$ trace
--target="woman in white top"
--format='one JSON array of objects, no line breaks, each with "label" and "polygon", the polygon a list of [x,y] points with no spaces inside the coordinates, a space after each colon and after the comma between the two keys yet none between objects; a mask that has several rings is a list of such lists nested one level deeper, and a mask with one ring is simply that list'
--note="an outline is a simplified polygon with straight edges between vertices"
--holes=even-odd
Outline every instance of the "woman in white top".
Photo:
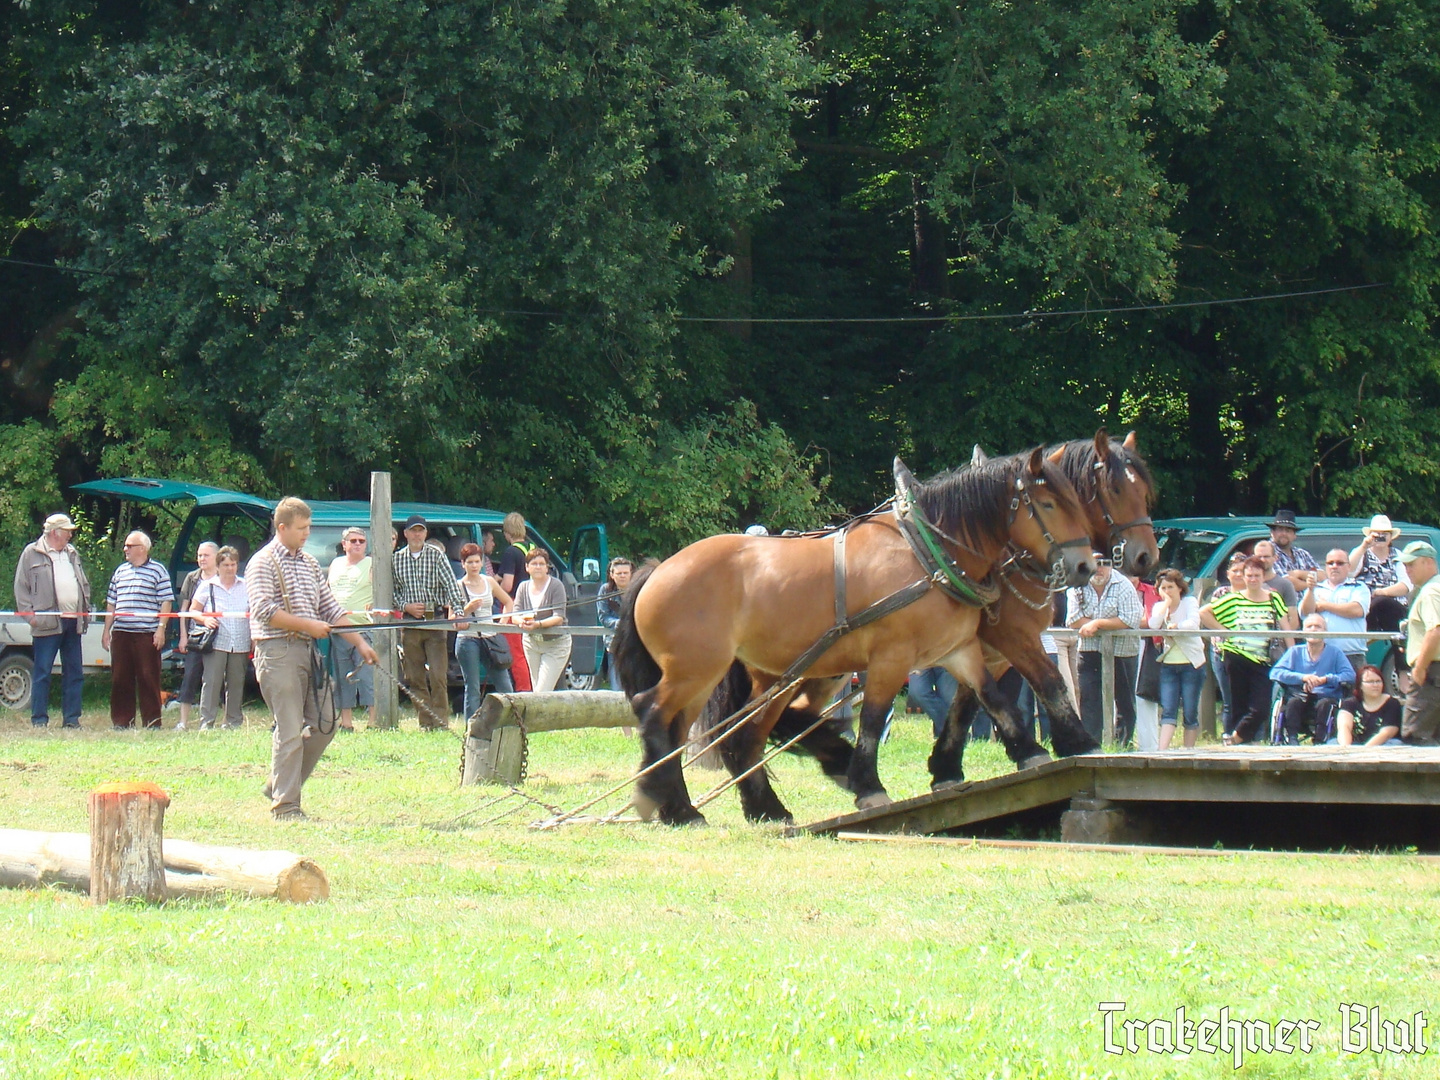
[{"label": "woman in white top", "polygon": [[[513,693],[514,686],[509,669],[490,663],[488,642],[497,642],[509,649],[499,634],[466,627],[458,633],[455,650],[464,678],[464,714],[467,719],[473,717],[480,706],[486,674],[497,692]],[[473,542],[462,547],[459,553],[466,575],[459,580],[468,602],[461,614],[483,621],[491,621],[495,601],[498,597],[503,612],[509,612],[513,606],[512,599],[496,581],[485,574],[485,559],[482,549]]]},{"label": "woman in white top", "polygon": [[199,620],[204,626],[216,628],[215,648],[204,655],[201,697],[201,731],[213,728],[222,687],[225,693],[225,728],[237,728],[243,725],[242,707],[248,660],[251,648],[249,619],[241,616],[249,609],[248,593],[244,580],[238,577],[239,553],[233,546],[220,547],[217,557],[218,576],[197,587],[190,611],[233,613],[228,617],[204,617]]},{"label": "woman in white top", "polygon": [[526,569],[530,579],[518,585],[515,597],[515,622],[527,632],[524,636],[523,649],[531,674],[532,690],[545,693],[554,689],[568,661],[571,649],[571,635],[563,629],[567,622],[567,599],[563,584],[551,576],[548,553],[538,547],[527,555]]},{"label": "woman in white top", "polygon": [[[1160,659],[1160,694],[1161,718],[1159,750],[1170,748],[1176,728],[1177,709],[1183,704],[1184,722],[1183,744],[1193,748],[1198,734],[1200,698],[1206,675],[1204,643],[1200,635],[1178,634],[1164,639]],[[1161,596],[1149,613],[1148,624],[1151,629],[1198,630],[1201,626],[1198,601],[1187,593],[1188,584],[1180,570],[1166,569],[1157,576],[1157,585]]]}]

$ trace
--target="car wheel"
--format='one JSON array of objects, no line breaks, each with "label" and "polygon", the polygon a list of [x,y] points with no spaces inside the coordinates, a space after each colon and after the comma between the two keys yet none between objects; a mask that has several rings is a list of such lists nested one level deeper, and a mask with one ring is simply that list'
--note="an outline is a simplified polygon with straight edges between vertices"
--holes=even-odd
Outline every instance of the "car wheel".
[{"label": "car wheel", "polygon": [[16,652],[0,658],[0,706],[13,711],[27,710],[31,704],[33,685],[33,660],[28,656]]}]

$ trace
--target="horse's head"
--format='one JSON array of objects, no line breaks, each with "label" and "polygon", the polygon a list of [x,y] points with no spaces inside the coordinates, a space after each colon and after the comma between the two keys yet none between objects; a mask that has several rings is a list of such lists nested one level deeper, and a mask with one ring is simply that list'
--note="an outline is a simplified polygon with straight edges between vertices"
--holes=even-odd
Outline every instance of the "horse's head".
[{"label": "horse's head", "polygon": [[1017,455],[1014,461],[1009,538],[1011,543],[1027,552],[1067,585],[1080,586],[1088,582],[1095,569],[1089,522],[1075,489],[1060,467],[1060,451],[1047,458],[1040,447],[1027,454]]},{"label": "horse's head", "polygon": [[1092,534],[1099,550],[1112,554],[1117,566],[1128,576],[1143,577],[1159,566],[1159,552],[1150,512],[1154,497],[1154,485],[1150,472],[1138,452],[1136,434],[1132,430],[1122,443],[1111,439],[1102,427],[1094,438],[1092,471],[1093,491],[1091,500],[1086,504],[1092,515]]}]

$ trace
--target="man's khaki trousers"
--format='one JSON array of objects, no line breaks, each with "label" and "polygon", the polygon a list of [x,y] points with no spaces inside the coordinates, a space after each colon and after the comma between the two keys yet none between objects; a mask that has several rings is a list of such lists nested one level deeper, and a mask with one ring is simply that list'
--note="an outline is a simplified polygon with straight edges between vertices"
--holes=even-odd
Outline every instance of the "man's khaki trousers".
[{"label": "man's khaki trousers", "polygon": [[[318,668],[312,662],[315,646],[310,637],[300,636],[261,640],[255,644],[255,668],[263,697],[274,717],[275,725],[272,737],[272,762],[270,782],[273,814],[282,815],[301,809],[301,788],[311,774],[334,735],[336,727],[328,683],[312,684],[313,674]],[[302,735],[306,725],[310,728],[309,738]]]},{"label": "man's khaki trousers", "polygon": [[419,723],[422,730],[448,727],[450,711],[447,683],[449,657],[446,649],[447,635],[446,630],[420,629],[404,629],[402,633],[403,663],[405,682],[416,702]]}]

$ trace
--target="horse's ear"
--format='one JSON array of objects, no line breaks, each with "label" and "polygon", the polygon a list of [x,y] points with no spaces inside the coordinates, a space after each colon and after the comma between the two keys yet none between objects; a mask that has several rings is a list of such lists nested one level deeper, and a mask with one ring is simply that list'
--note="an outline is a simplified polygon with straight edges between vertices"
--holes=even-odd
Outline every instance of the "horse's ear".
[{"label": "horse's ear", "polygon": [[973,445],[972,454],[971,465],[974,466],[985,464],[989,459],[978,443]]},{"label": "horse's ear", "polygon": [[1108,458],[1110,452],[1109,447],[1110,440],[1107,429],[1102,426],[1097,431],[1094,438],[1094,444],[1097,460],[1104,461]]},{"label": "horse's ear", "polygon": [[1128,434],[1123,442],[1125,449],[1132,452],[1137,452],[1138,444],[1137,435],[1135,431],[1131,430]]},{"label": "horse's ear", "polygon": [[1048,457],[1048,461],[1058,466],[1062,463],[1065,449],[1063,443],[1055,449]]},{"label": "horse's ear", "polygon": [[1027,465],[1028,471],[1032,477],[1042,477],[1044,468],[1044,447],[1036,446],[1030,456]]}]

